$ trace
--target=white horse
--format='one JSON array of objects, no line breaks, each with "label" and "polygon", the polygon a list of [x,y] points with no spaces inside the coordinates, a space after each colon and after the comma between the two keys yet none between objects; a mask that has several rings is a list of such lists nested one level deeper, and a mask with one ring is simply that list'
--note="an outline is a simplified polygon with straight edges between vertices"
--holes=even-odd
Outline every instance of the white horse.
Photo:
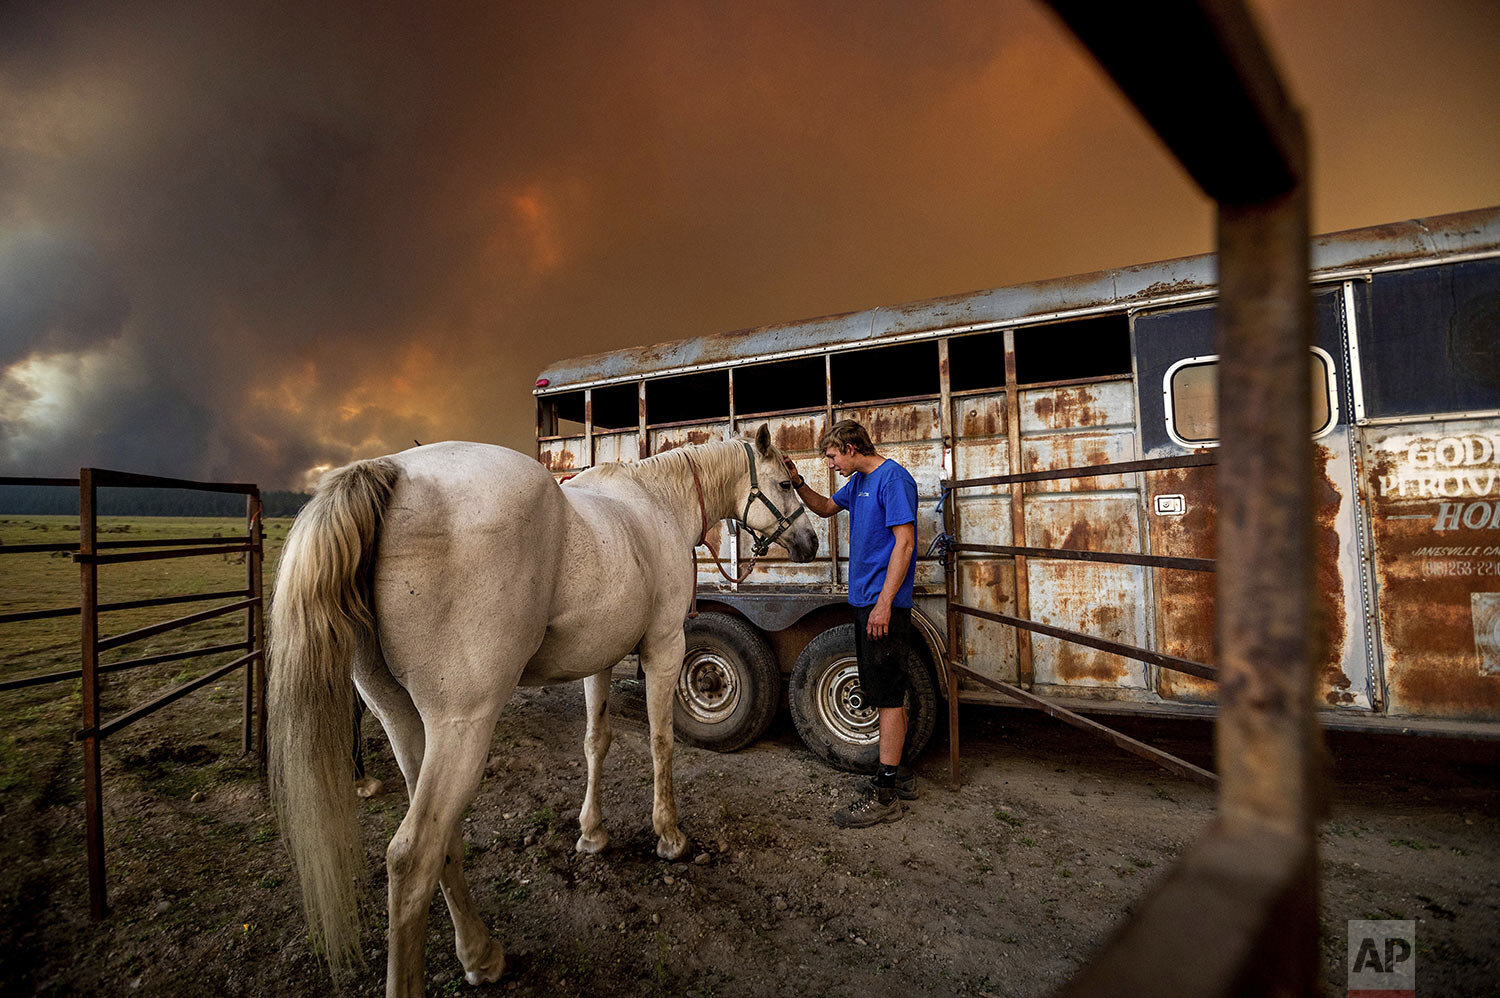
[{"label": "white horse", "polygon": [[516,686],[585,681],[587,782],[576,849],[596,853],[608,844],[599,806],[599,776],[611,736],[607,711],[610,667],[637,648],[646,678],[658,856],[677,860],[689,846],[677,823],[672,784],[672,696],[685,651],[683,624],[696,583],[691,554],[710,524],[732,517],[752,528],[760,552],[773,540],[804,562],[816,554],[817,540],[764,425],[755,437],[689,446],[631,464],[603,464],[560,486],[535,459],[500,447],[468,443],[436,443],[332,471],[293,525],[281,559],[271,614],[269,710],[272,795],[312,929],[335,970],[359,955],[355,884],[362,858],[350,774],[353,685],[384,725],[408,788],[410,808],[388,847],[388,996],[422,994],[427,911],[435,885],[440,883],[454,923],[458,956],[470,984],[498,980],[505,955],[476,913],[461,866],[464,850],[459,818],[478,788],[498,715]]}]

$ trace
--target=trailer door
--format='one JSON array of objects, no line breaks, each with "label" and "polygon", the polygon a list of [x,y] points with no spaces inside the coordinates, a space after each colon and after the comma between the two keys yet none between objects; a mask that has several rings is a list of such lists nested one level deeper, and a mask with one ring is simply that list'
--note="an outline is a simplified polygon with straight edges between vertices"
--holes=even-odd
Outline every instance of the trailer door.
[{"label": "trailer door", "polygon": [[[1366,600],[1359,563],[1360,544],[1356,508],[1357,482],[1351,454],[1351,407],[1345,345],[1346,326],[1342,288],[1314,289],[1316,345],[1309,360],[1313,375],[1315,552],[1316,622],[1322,636],[1315,651],[1316,693],[1322,705],[1366,711],[1372,708],[1372,658],[1364,621]],[[1143,457],[1156,458],[1217,446],[1217,362],[1214,327],[1215,306],[1207,304],[1139,314],[1133,322]],[[1214,558],[1217,514],[1213,467],[1149,472],[1145,477],[1149,543],[1153,555]],[[1215,582],[1212,574],[1154,569],[1157,648],[1177,656],[1214,663]],[[1214,683],[1166,670],[1156,670],[1155,689],[1166,700],[1213,702]]]}]

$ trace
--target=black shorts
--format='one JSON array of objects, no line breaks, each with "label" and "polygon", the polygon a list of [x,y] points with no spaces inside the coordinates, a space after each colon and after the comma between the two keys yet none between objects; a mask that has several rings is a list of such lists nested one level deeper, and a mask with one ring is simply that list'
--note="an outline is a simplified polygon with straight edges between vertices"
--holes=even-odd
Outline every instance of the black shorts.
[{"label": "black shorts", "polygon": [[861,691],[867,705],[879,708],[903,707],[908,686],[907,661],[910,648],[911,608],[893,607],[886,638],[872,639],[867,632],[868,619],[873,608],[855,606],[856,648]]}]

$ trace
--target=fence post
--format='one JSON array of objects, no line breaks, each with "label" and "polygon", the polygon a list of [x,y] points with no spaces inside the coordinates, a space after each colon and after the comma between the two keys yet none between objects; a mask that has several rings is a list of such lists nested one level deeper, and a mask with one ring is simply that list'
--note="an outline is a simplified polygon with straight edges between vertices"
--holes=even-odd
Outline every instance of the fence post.
[{"label": "fence post", "polygon": [[243,749],[247,754],[252,748],[252,722],[255,728],[253,743],[263,770],[266,760],[266,674],[267,664],[264,641],[263,553],[264,544],[263,505],[259,490],[247,497],[247,539],[251,549],[247,553],[247,591],[259,602],[246,609],[246,641],[252,651],[260,652],[258,657],[246,663],[245,712],[243,740]]},{"label": "fence post", "polygon": [[[962,657],[961,650],[962,632],[957,613],[951,609],[951,604],[962,601],[959,587],[958,554],[956,550],[948,550],[945,567],[948,605],[945,610],[947,628],[948,684],[949,754],[951,785],[955,791],[959,788],[961,780],[959,717],[959,697],[961,682],[956,666]],[[956,507],[958,496],[956,490],[944,491],[942,532],[955,541],[958,527]]]},{"label": "fence post", "polygon": [[1266,826],[1312,844],[1318,801],[1315,773],[1318,733],[1315,717],[1311,656],[1313,575],[1312,452],[1309,404],[1309,349],[1312,339],[1311,299],[1308,290],[1307,195],[1302,185],[1280,199],[1249,205],[1221,205],[1218,220],[1221,282],[1220,327],[1220,405],[1218,641],[1221,670],[1217,749],[1223,783],[1219,819],[1229,831]]},{"label": "fence post", "polygon": [[[253,749],[255,706],[255,661],[246,662],[243,686],[242,727],[242,753],[247,754]],[[246,593],[254,597],[254,572],[255,496],[246,495],[246,541],[252,550],[247,550],[245,558],[246,572]],[[244,639],[248,651],[255,651],[255,606],[249,606],[245,608]]]},{"label": "fence post", "polygon": [[104,918],[108,911],[105,880],[98,676],[98,610],[97,564],[92,560],[97,550],[96,490],[92,468],[82,468],[79,473],[80,504],[79,515],[80,590],[82,701],[82,734],[86,849],[89,877],[91,917],[96,920]]},{"label": "fence post", "polygon": [[[1020,433],[1020,403],[1015,348],[1015,330],[1007,327],[1003,333],[1008,451],[1008,471],[1014,474],[1025,465]],[[1018,686],[1024,690],[1031,690],[1034,679],[1033,644],[1030,632],[1017,628],[1016,633],[1018,664]],[[1017,482],[1010,485],[1010,505],[1013,546],[1026,546],[1025,484]],[[1016,617],[1030,618],[1028,561],[1023,555],[1013,555]]]}]

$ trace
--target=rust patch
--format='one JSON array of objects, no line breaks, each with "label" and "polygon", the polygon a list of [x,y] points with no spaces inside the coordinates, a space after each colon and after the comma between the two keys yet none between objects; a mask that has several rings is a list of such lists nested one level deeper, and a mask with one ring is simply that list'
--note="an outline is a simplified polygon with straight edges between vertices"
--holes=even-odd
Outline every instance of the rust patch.
[{"label": "rust patch", "polygon": [[[1352,704],[1351,681],[1343,670],[1342,655],[1347,636],[1346,606],[1337,520],[1342,498],[1327,469],[1335,457],[1327,447],[1316,447],[1315,524],[1313,555],[1316,635],[1313,656],[1319,698],[1330,705]],[[1183,494],[1188,512],[1176,517],[1150,514],[1153,551],[1168,557],[1216,557],[1216,499],[1213,469],[1172,469],[1148,475],[1148,509],[1155,494]],[[1214,574],[1157,568],[1155,576],[1163,650],[1170,654],[1214,665],[1216,583]],[[1158,686],[1163,697],[1207,702],[1215,697],[1215,683],[1163,669]]]},{"label": "rust patch", "polygon": [[[984,674],[1014,682],[1018,677],[1016,631],[1007,625],[961,614],[959,618],[964,656],[970,667]],[[958,567],[959,600],[969,606],[1014,615],[1014,566],[1010,559],[960,559]]]},{"label": "rust patch", "polygon": [[1319,694],[1330,705],[1353,703],[1350,678],[1343,671],[1341,658],[1346,638],[1346,610],[1337,519],[1343,498],[1329,476],[1328,468],[1335,455],[1326,447],[1318,444],[1315,448],[1314,508],[1315,526],[1313,561],[1316,602],[1314,609],[1315,638],[1312,656],[1320,679]]},{"label": "rust patch", "polygon": [[972,397],[958,401],[959,413],[959,438],[966,441],[975,437],[991,437],[1006,434],[1004,397]]},{"label": "rust patch", "polygon": [[1085,679],[1098,679],[1090,665],[1092,656],[1085,655],[1083,647],[1060,641],[1052,642],[1055,651],[1052,662],[1055,679],[1062,683],[1077,683]]},{"label": "rust patch", "polygon": [[[1022,471],[1030,472],[1092,467],[1123,459],[1124,455],[1111,455],[1109,447],[1125,443],[1129,439],[1106,431],[1061,434],[1026,438],[1022,443]],[[1028,490],[1039,492],[1081,492],[1133,488],[1131,476],[1115,475],[1086,475],[1061,479],[1044,480],[1028,484]]]},{"label": "rust patch", "polygon": [[[1170,557],[1215,558],[1217,531],[1215,469],[1208,467],[1157,471],[1146,475],[1148,511],[1154,508],[1154,495],[1183,494],[1187,510],[1182,516],[1165,516],[1148,513],[1153,553]],[[1168,654],[1210,664],[1215,662],[1215,628],[1216,584],[1214,574],[1170,569],[1154,569],[1154,586],[1158,607],[1159,647]],[[1216,683],[1164,669],[1158,673],[1158,693],[1165,698],[1196,702],[1212,702],[1216,694]]]},{"label": "rust patch", "polygon": [[661,430],[653,434],[653,454],[664,453],[690,444],[699,445],[723,439],[722,431],[716,426],[677,426]]},{"label": "rust patch", "polygon": [[1100,525],[1094,524],[1086,520],[1076,520],[1068,528],[1061,543],[1057,543],[1055,535],[1050,525],[1041,527],[1037,541],[1037,547],[1081,551],[1102,551],[1107,549],[1098,545],[1104,544],[1103,537],[1111,533],[1107,528],[1100,529]]},{"label": "rust patch", "polygon": [[1010,591],[1013,587],[1014,567],[1010,560],[1001,561],[990,559],[965,560],[960,561],[961,589],[965,597],[981,597],[973,604],[981,608],[996,609],[1008,606],[1014,602]]},{"label": "rust patch", "polygon": [[873,441],[884,441],[902,442],[918,438],[919,423],[923,422],[915,411],[906,407],[902,407],[894,410],[881,410],[876,413],[867,428]]},{"label": "rust patch", "polygon": [[1081,428],[1101,425],[1107,422],[1107,416],[1099,405],[1097,392],[1088,386],[1054,388],[1036,395],[1033,400],[1033,413],[1042,424],[1050,428]]},{"label": "rust patch", "polygon": [[1500,439],[1486,423],[1457,421],[1416,429],[1395,427],[1372,430],[1367,437],[1370,474],[1364,485],[1370,505],[1380,631],[1390,714],[1492,720],[1500,716],[1500,675],[1485,671],[1480,642],[1494,638],[1476,628],[1475,613],[1492,613],[1500,592],[1500,492]]},{"label": "rust patch", "polygon": [[575,468],[576,457],[571,451],[565,448],[554,450],[545,450],[541,452],[540,457],[541,463],[551,471],[563,471]]},{"label": "rust patch", "polygon": [[810,417],[804,420],[789,420],[778,424],[773,434],[774,445],[782,452],[787,453],[815,451],[822,432],[822,422]]},{"label": "rust patch", "polygon": [[[1062,684],[1075,684],[1093,686],[1130,686],[1135,678],[1132,674],[1133,662],[1120,656],[1056,639],[1051,639],[1047,642],[1053,650],[1051,663],[1055,681]],[[1065,599],[1063,604],[1069,611],[1080,605],[1085,608],[1081,621],[1069,620],[1056,624],[1088,635],[1122,642],[1125,638],[1120,632],[1124,614],[1120,607],[1110,603],[1097,603],[1095,594],[1079,592],[1076,599]]]},{"label": "rust patch", "polygon": [[869,432],[873,442],[902,443],[931,439],[938,435],[937,406],[930,402],[915,402],[903,404],[847,408],[842,411],[843,415],[861,422]]},{"label": "rust patch", "polygon": [[1170,282],[1164,281],[1154,282],[1139,293],[1138,297],[1152,298],[1167,294],[1193,290],[1197,287],[1197,282],[1185,278]]},{"label": "rust patch", "polygon": [[1094,527],[1087,521],[1077,521],[1072,526],[1060,546],[1062,549],[1069,550],[1092,551],[1099,550],[1096,546],[1097,542],[1094,536]]}]

